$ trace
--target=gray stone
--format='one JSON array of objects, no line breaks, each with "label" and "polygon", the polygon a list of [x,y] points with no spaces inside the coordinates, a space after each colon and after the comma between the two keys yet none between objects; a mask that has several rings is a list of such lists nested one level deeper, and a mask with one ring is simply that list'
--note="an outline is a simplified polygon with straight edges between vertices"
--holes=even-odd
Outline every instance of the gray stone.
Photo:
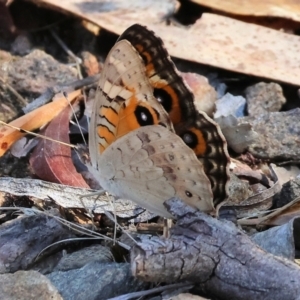
[{"label": "gray stone", "polygon": [[250,186],[249,182],[239,179],[236,175],[232,174],[230,176],[230,180],[228,186],[228,191],[229,197],[228,195],[229,200],[226,203],[226,205],[238,205],[252,195],[253,193]]},{"label": "gray stone", "polygon": [[13,274],[4,274],[0,275],[0,291],[1,299],[14,300],[24,299],[29,300],[46,299],[57,300],[61,300],[63,299],[55,287],[52,285],[50,280],[45,276],[36,271],[19,271]]},{"label": "gray stone", "polygon": [[297,179],[291,180],[289,181],[284,184],[283,185],[281,190],[280,193],[274,196],[274,200],[273,201],[275,208],[278,208],[283,206],[290,202],[296,198],[300,196],[300,178],[295,178]]},{"label": "gray stone", "polygon": [[60,292],[64,300],[88,299],[91,300],[108,299],[123,294],[146,289],[148,285],[136,279],[131,275],[130,266],[128,263],[110,263],[92,262],[79,269],[71,270],[63,272],[64,271],[58,271],[47,275],[47,276]]},{"label": "gray stone", "polygon": [[74,69],[66,65],[60,63],[51,56],[40,50],[35,50],[23,57],[17,57],[9,62],[5,66],[0,64],[0,77],[6,78],[6,82],[19,92],[32,93],[40,94],[46,91],[47,88],[66,83],[71,82],[77,79]]},{"label": "gray stone", "polygon": [[[254,234],[251,238],[256,243],[266,251],[275,255],[284,257],[290,260],[294,261],[295,257],[295,239],[299,234],[297,228],[299,228],[299,218],[291,220],[287,223],[281,226],[276,226],[265,231]],[[296,226],[293,226],[295,222]],[[295,238],[294,237],[295,233]]]},{"label": "gray stone", "polygon": [[109,248],[101,245],[91,245],[93,246],[86,247],[72,253],[64,255],[56,266],[54,271],[64,271],[81,268],[82,267],[87,264],[94,261],[103,262],[112,262],[113,260],[113,256]]},{"label": "gray stone", "polygon": [[253,117],[246,117],[238,119],[240,123],[248,122],[257,134],[256,139],[249,141],[248,150],[251,153],[256,157],[274,160],[294,160],[298,161],[300,156],[300,107],[286,112],[278,112],[268,113]]},{"label": "gray stone", "polygon": [[14,41],[11,46],[11,51],[15,54],[20,55],[22,56],[30,53],[30,51],[32,51],[33,46],[28,35],[23,33],[23,34],[18,35]]},{"label": "gray stone", "polygon": [[244,97],[240,96],[235,96],[229,93],[226,93],[222,98],[216,101],[216,111],[214,115],[214,119],[216,119],[222,116],[227,116],[232,115],[236,117],[243,117],[246,104],[246,101]]},{"label": "gray stone", "polygon": [[245,90],[246,100],[247,100],[248,114],[251,116],[256,116],[268,112],[276,112],[281,110],[282,106],[286,101],[285,97],[284,97],[282,89],[280,85],[276,83],[267,83],[261,82],[249,87]]}]

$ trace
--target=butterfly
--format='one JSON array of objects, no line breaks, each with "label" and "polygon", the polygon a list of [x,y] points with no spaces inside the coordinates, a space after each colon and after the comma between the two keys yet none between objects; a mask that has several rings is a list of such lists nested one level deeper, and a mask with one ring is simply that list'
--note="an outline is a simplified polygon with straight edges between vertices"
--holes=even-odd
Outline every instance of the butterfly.
[{"label": "butterfly", "polygon": [[227,197],[228,169],[230,160],[225,139],[220,128],[206,113],[197,111],[194,104],[194,96],[180,75],[163,44],[162,40],[144,26],[136,24],[128,28],[120,37],[109,53],[104,64],[93,105],[89,133],[89,147],[91,166],[90,170],[103,188],[119,198],[129,199],[152,212],[164,217],[172,217],[163,203],[174,196],[182,199],[185,203],[205,212],[214,212],[216,206]]}]

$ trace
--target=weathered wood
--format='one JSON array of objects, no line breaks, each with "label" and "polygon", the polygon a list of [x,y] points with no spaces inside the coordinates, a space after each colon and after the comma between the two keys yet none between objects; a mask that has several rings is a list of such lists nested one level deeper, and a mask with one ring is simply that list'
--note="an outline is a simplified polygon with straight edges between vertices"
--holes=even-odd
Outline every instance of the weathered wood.
[{"label": "weathered wood", "polygon": [[170,211],[177,216],[179,220],[171,232],[171,239],[166,239],[155,237],[149,241],[143,241],[131,251],[131,261],[132,271],[135,276],[146,281],[159,282],[168,282],[189,281],[195,284],[198,288],[212,296],[222,299],[253,299],[260,300],[273,299],[300,299],[300,268],[289,260],[277,257],[264,251],[251,241],[249,237],[235,227],[233,223],[226,221],[219,221],[205,214],[184,206],[180,200],[174,198],[167,203]]},{"label": "weathered wood", "polygon": [[18,218],[1,226],[0,229],[0,274],[5,273],[28,269],[34,262],[40,252],[50,245],[58,241],[70,238],[75,237],[70,230],[54,218],[43,214],[35,214],[37,215],[23,216]]}]

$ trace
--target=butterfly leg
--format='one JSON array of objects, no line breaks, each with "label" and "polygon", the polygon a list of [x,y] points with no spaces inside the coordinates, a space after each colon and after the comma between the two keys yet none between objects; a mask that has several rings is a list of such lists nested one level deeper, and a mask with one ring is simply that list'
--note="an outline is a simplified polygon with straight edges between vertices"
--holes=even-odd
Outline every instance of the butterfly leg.
[{"label": "butterfly leg", "polygon": [[95,229],[97,228],[94,222],[94,217],[91,209],[87,208],[83,201],[83,198],[87,197],[91,197],[97,195],[96,201],[97,200],[99,196],[104,195],[102,194],[107,193],[103,190],[101,190],[93,193],[92,193],[80,196],[79,197],[81,203],[83,207],[87,212],[89,216],[91,219],[93,225],[93,229]]}]

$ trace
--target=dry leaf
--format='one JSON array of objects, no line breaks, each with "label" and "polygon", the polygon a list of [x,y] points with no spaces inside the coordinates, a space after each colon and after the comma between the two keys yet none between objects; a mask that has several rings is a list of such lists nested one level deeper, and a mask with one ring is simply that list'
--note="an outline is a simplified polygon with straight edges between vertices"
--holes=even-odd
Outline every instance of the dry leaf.
[{"label": "dry leaf", "polygon": [[[246,178],[252,183],[250,187],[252,192],[249,197],[249,192],[240,184],[244,182],[242,180],[239,184],[239,180],[235,179],[235,176],[231,176],[231,179],[229,185],[229,200],[220,208],[228,209],[229,207],[234,210],[235,210],[239,219],[248,217],[255,216],[260,213],[270,209],[273,203],[273,196],[281,191],[281,186],[279,182],[276,174],[273,169],[272,164],[269,169],[271,180],[265,176],[265,174],[258,170],[252,170],[246,165],[238,161],[233,159],[234,163],[231,164],[231,169],[234,169],[232,174],[237,175],[241,178]],[[246,199],[238,199],[239,196],[238,193],[248,195]],[[243,223],[243,219],[238,221],[239,223]]]},{"label": "dry leaf", "polygon": [[241,219],[237,222],[242,225],[246,225],[250,226],[263,224],[261,225],[273,225],[275,226],[282,225],[288,222],[292,219],[296,217],[299,217],[299,211],[300,207],[299,203],[300,201],[300,197],[297,197],[292,201],[268,214],[254,219]]},{"label": "dry leaf", "polygon": [[42,5],[79,16],[119,35],[127,28],[136,22],[147,26],[159,35],[164,42],[171,56],[237,72],[289,83],[300,86],[300,55],[300,36],[288,34],[261,26],[240,21],[227,17],[205,13],[193,26],[186,28],[182,26],[168,26],[160,20],[176,11],[175,1],[154,1],[148,2],[135,0],[134,4],[124,1],[118,1],[118,6],[109,5],[109,0],[102,5],[97,1],[91,1],[87,4],[78,0],[65,1],[51,0],[34,1]]},{"label": "dry leaf", "polygon": [[89,188],[89,187],[82,177],[76,170],[72,161],[71,154],[71,148],[54,141],[61,141],[69,144],[69,120],[71,111],[70,107],[66,107],[47,127],[42,134],[54,140],[53,142],[42,138],[34,150],[30,158],[30,164],[33,171],[39,178],[48,181],[73,186],[85,188]]},{"label": "dry leaf", "polygon": [[251,16],[279,17],[290,19],[300,22],[300,7],[298,1],[290,0],[275,0],[261,1],[259,0],[243,1],[242,6],[240,0],[229,0],[225,1],[219,0],[191,0],[194,2],[201,5],[209,7],[214,9],[232,14]]},{"label": "dry leaf", "polygon": [[147,0],[149,1],[141,0],[130,1],[120,0],[116,1],[104,0],[92,0],[88,1],[76,0],[67,1],[53,0],[30,0],[40,6],[43,5],[62,12],[74,13],[73,14],[83,19],[88,20],[97,24],[106,29],[105,23],[110,23],[115,20],[126,22],[128,25],[122,28],[124,29],[137,22],[141,22],[145,21],[150,23],[160,23],[165,19],[176,11],[178,7],[178,2],[174,0],[166,0],[162,1],[158,0]]},{"label": "dry leaf", "polygon": [[288,222],[296,217],[299,218],[300,214],[300,203],[299,201],[286,208],[282,207],[285,209],[279,208],[279,210],[281,210],[280,214],[264,222],[262,224],[274,226],[279,226],[284,224]]},{"label": "dry leaf", "polygon": [[[47,104],[19,118],[9,123],[10,125],[29,131],[33,131],[41,127],[46,124],[50,121],[62,111],[68,104],[74,100],[82,93],[78,90],[68,94],[68,100],[63,96],[59,99],[53,102]],[[0,125],[0,157],[11,147],[13,143],[22,137],[27,134],[15,129],[2,125]]]}]

